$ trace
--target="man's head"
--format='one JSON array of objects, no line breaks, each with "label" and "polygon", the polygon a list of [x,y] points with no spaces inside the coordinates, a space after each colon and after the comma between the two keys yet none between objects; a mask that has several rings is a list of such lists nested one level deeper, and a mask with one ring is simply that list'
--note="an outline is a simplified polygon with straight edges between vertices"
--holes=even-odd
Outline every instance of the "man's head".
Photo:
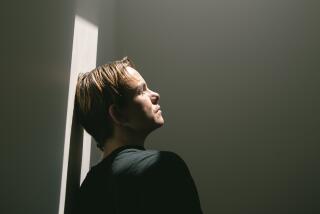
[{"label": "man's head", "polygon": [[75,106],[75,111],[81,124],[86,130],[90,134],[94,137],[98,144],[97,146],[102,150],[105,142],[110,138],[112,138],[115,128],[128,130],[134,133],[147,136],[153,130],[163,125],[164,121],[162,117],[159,102],[160,97],[159,94],[149,89],[144,79],[135,68],[133,63],[127,56],[122,59],[100,66],[89,72],[79,75],[76,89]]}]

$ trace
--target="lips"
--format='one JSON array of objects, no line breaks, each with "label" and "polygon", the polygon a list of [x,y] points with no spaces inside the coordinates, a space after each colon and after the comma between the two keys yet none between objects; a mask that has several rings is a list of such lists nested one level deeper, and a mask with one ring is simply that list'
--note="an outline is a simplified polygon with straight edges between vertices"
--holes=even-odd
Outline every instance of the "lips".
[{"label": "lips", "polygon": [[155,111],[156,112],[158,112],[160,110],[160,106],[158,106]]}]

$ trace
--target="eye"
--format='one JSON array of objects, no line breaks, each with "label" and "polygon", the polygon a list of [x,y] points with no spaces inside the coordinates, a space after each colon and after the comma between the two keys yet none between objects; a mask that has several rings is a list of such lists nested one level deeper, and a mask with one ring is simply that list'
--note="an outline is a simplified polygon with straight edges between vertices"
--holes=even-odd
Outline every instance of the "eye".
[{"label": "eye", "polygon": [[144,85],[140,87],[138,91],[138,94],[144,94],[146,92],[147,88],[146,84],[142,84]]}]

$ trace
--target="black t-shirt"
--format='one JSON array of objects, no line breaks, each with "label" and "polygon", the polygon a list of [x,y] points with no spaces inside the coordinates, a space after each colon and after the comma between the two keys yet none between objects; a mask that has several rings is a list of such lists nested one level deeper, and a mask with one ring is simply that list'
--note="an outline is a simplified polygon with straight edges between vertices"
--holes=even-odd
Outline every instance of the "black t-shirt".
[{"label": "black t-shirt", "polygon": [[77,194],[76,207],[76,213],[81,214],[130,214],[134,213],[145,214],[172,214],[170,213],[181,214],[187,213],[194,214],[201,214],[202,212],[196,187],[188,168],[184,161],[175,153],[166,151],[146,150],[143,146],[131,145],[118,148],[100,162],[89,171]]}]

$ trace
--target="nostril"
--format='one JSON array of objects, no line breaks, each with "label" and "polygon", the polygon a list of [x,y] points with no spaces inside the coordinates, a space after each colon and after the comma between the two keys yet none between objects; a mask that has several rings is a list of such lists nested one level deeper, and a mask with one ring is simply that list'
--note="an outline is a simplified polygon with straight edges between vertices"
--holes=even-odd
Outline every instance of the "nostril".
[{"label": "nostril", "polygon": [[158,101],[160,98],[160,94],[156,93],[156,97]]},{"label": "nostril", "polygon": [[159,102],[160,96],[157,92],[153,92],[152,98],[151,98],[153,103],[157,104]]}]

